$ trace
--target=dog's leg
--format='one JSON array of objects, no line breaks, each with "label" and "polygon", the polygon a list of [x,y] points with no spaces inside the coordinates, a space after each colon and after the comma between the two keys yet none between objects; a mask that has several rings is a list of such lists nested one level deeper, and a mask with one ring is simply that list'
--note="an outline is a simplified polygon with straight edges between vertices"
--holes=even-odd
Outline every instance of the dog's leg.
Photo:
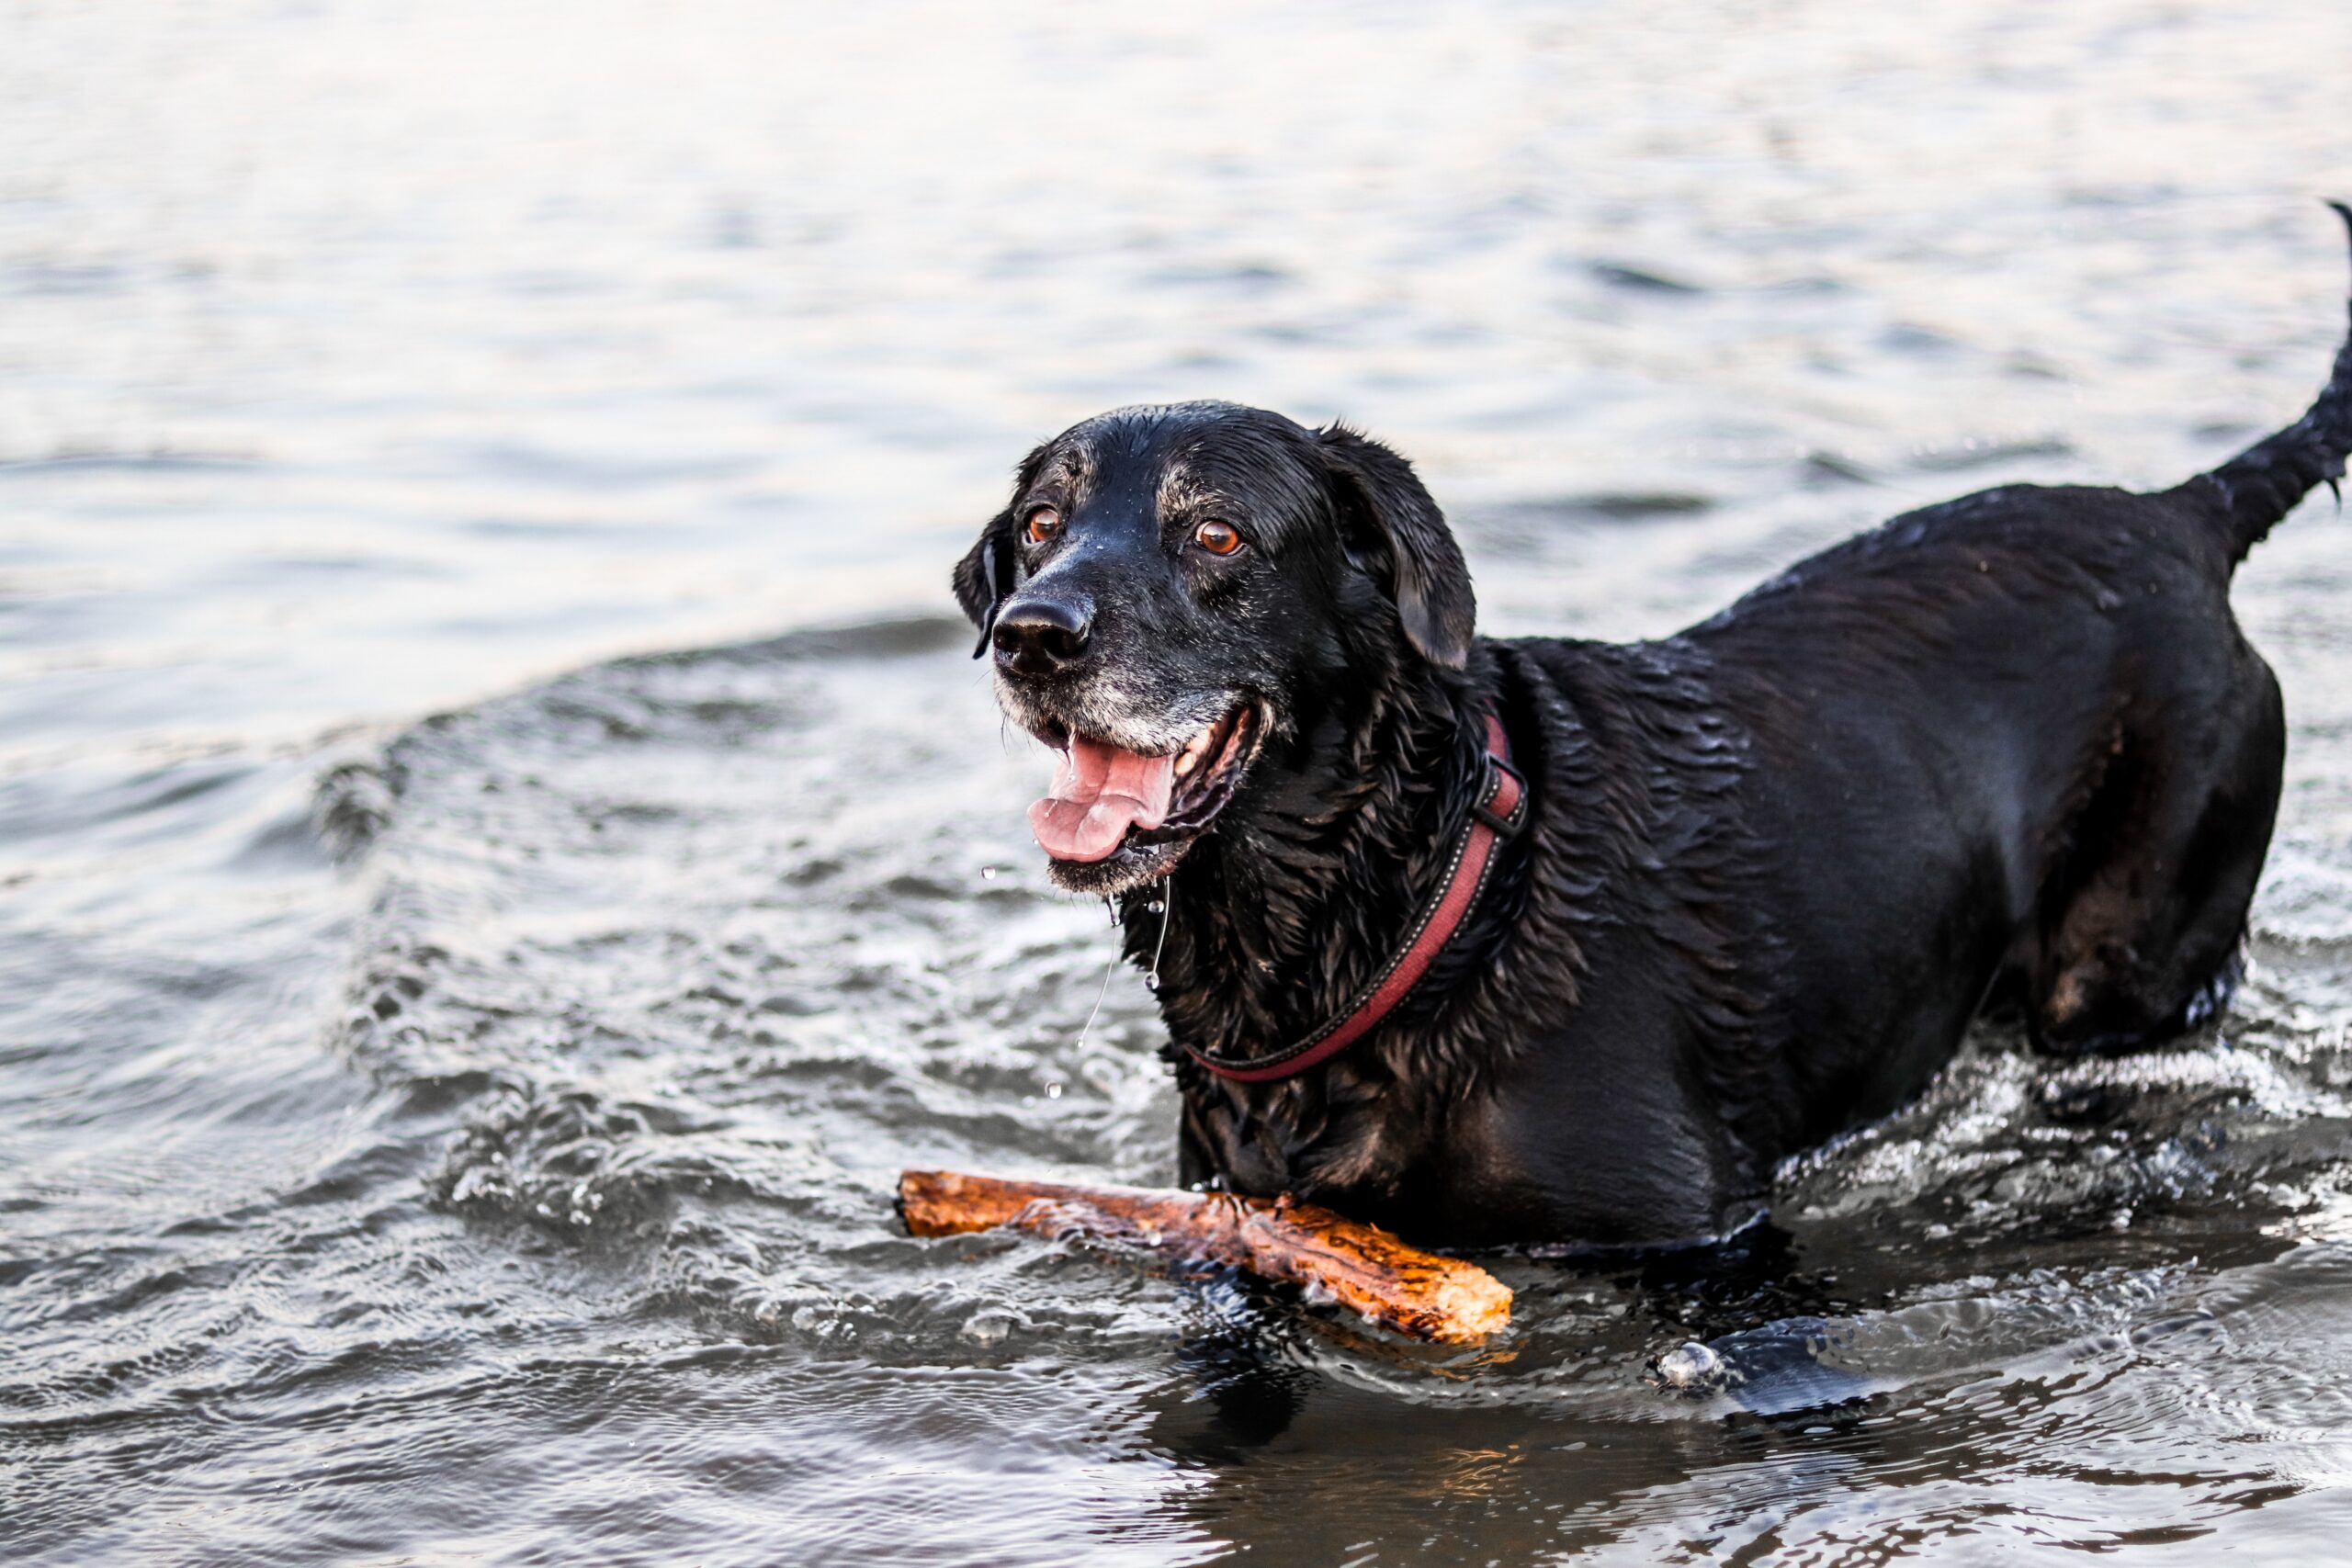
[{"label": "dog's leg", "polygon": [[2266,854],[2279,793],[2283,754],[2283,716],[2275,679],[2258,660],[2223,708],[2230,718],[2203,731],[2177,731],[2161,743],[2137,743],[2109,786],[2093,798],[2076,829],[2077,854],[2048,897],[2042,954],[2028,1017],[2036,1047],[2060,1056],[2112,1054],[2156,1043],[2210,1019],[2225,1004],[2239,975],[2246,914]]}]

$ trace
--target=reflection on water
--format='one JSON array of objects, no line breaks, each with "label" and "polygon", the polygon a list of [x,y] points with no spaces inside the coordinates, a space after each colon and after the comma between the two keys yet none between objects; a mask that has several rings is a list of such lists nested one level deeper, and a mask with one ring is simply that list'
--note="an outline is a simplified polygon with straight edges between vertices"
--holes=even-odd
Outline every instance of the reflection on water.
[{"label": "reflection on water", "polygon": [[[2286,685],[2296,742],[2246,996],[2222,1028],[2126,1063],[2046,1065],[1988,1031],[1917,1105],[1787,1172],[1771,1226],[1729,1255],[1603,1269],[1505,1260],[1523,1310],[1508,1345],[1463,1354],[1377,1340],[1220,1275],[1183,1280],[1020,1238],[904,1239],[887,1203],[902,1163],[1166,1180],[1173,1120],[1146,994],[1123,972],[1083,1037],[1112,945],[1099,910],[1047,893],[1021,825],[1041,760],[996,723],[941,580],[1026,441],[1108,402],[1216,393],[1364,422],[1413,452],[1457,512],[1492,630],[1654,634],[1871,517],[1998,479],[2173,479],[2303,404],[2341,321],[2340,257],[2315,197],[2342,186],[2352,138],[2321,61],[2352,57],[2352,15],[1973,1],[1923,16],[1841,5],[1634,6],[1206,9],[1158,17],[933,6],[672,14],[639,6],[55,9],[0,22],[0,1508],[15,1561],[1198,1562],[1247,1548],[1307,1562],[1849,1561],[2037,1545],[2329,1556],[2352,1471],[2352,695],[2342,528],[2315,503],[2256,555],[2238,603]],[[1697,1340],[1717,1370],[1675,1393],[1644,1369]]]}]

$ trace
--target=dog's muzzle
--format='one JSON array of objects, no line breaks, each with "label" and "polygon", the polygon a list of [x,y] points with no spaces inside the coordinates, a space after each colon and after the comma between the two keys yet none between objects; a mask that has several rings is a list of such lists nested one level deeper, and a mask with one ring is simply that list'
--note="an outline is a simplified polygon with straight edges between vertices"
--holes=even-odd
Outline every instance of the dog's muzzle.
[{"label": "dog's muzzle", "polygon": [[1229,800],[1245,764],[1258,724],[1254,705],[1240,702],[1175,750],[1160,753],[1143,753],[1067,728],[1059,738],[1060,759],[1050,792],[1029,809],[1029,822],[1040,846],[1056,861],[1088,864],[1108,859],[1126,844],[1170,843],[1203,830]]}]

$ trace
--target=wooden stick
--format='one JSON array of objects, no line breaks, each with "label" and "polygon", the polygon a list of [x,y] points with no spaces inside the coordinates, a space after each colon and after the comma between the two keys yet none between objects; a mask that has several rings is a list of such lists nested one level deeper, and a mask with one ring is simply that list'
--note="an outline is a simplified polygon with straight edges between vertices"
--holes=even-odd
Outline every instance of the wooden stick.
[{"label": "wooden stick", "polygon": [[1309,1204],[1215,1193],[1023,1181],[935,1170],[906,1170],[899,1180],[899,1207],[912,1235],[934,1237],[1008,1225],[1049,1237],[1127,1245],[1174,1257],[1234,1266],[1264,1278],[1317,1289],[1369,1319],[1416,1337],[1453,1342],[1475,1342],[1508,1325],[1510,1290],[1476,1265],[1411,1247],[1385,1232]]}]

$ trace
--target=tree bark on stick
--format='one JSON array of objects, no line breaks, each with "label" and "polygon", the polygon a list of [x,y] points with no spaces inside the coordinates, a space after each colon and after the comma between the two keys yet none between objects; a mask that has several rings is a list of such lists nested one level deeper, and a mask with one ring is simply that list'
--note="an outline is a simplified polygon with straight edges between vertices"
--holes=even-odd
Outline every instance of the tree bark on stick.
[{"label": "tree bark on stick", "polygon": [[932,1237],[1008,1225],[1046,1236],[1129,1246],[1183,1259],[1215,1262],[1318,1291],[1374,1322],[1415,1337],[1459,1343],[1478,1341],[1508,1325],[1510,1290],[1476,1265],[1415,1248],[1386,1233],[1314,1205],[1217,1193],[1011,1180],[937,1170],[907,1170],[900,1177],[898,1205],[912,1235]]}]

